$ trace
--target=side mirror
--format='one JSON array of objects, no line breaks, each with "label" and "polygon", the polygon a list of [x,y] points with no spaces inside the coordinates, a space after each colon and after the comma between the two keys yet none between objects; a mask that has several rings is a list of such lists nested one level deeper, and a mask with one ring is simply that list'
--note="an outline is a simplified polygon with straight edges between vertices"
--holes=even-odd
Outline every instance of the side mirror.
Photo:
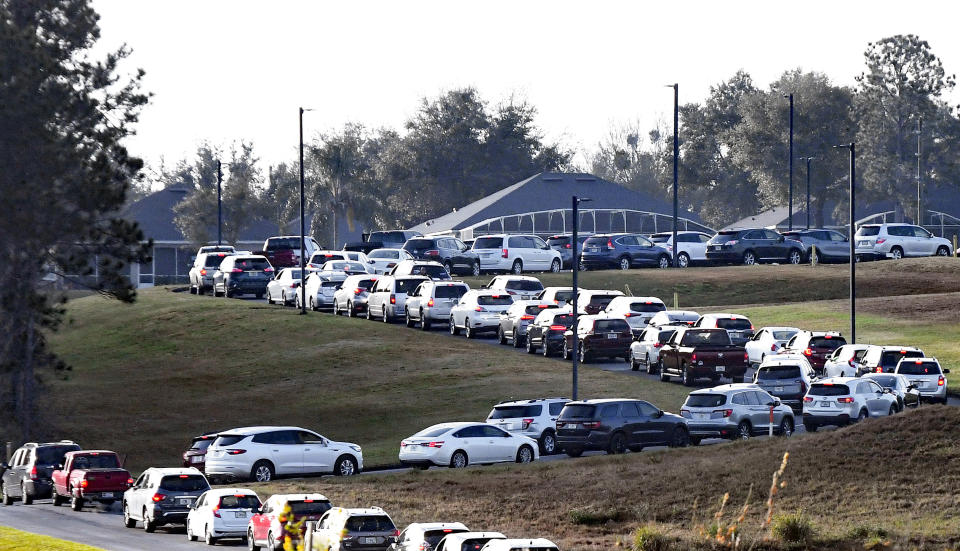
[{"label": "side mirror", "polygon": [[911,384],[906,387],[906,390],[915,390],[917,389],[916,385],[912,384]]},{"label": "side mirror", "polygon": [[9,464],[5,462],[1,464],[0,465],[0,469],[1,467],[4,471],[5,470],[9,469]]},{"label": "side mirror", "polygon": [[948,369],[942,369],[942,373],[945,374],[949,374],[950,372],[950,370]]},{"label": "side mirror", "polygon": [[55,466],[56,471],[57,470],[62,470],[64,467],[65,466],[61,463],[60,463]]},{"label": "side mirror", "polygon": [[779,236],[777,240],[779,243],[783,243],[785,241],[785,237],[781,235],[782,236]]},{"label": "side mirror", "polygon": [[664,416],[664,411],[659,409],[655,415],[655,418],[660,418]]}]

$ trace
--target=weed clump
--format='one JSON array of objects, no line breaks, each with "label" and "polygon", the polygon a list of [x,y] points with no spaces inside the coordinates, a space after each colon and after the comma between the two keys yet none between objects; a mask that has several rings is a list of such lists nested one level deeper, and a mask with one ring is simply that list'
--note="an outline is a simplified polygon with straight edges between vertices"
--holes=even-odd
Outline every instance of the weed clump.
[{"label": "weed clump", "polygon": [[811,520],[801,512],[791,514],[779,514],[774,517],[771,526],[773,536],[781,541],[792,544],[808,544],[813,540],[815,531]]},{"label": "weed clump", "polygon": [[569,511],[569,516],[572,523],[579,525],[601,525],[610,522],[621,522],[628,519],[628,515],[624,510],[620,509],[601,510],[601,511],[581,509],[574,509]]},{"label": "weed clump", "polygon": [[631,551],[669,551],[672,547],[671,539],[663,534],[655,528],[648,526],[637,528],[633,535],[633,541]]}]

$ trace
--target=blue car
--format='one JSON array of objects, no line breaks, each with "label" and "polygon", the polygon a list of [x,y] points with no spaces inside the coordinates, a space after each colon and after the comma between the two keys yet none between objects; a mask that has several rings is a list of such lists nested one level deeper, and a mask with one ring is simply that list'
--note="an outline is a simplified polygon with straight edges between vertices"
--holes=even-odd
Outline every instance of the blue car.
[{"label": "blue car", "polygon": [[671,266],[671,259],[670,252],[665,248],[657,245],[642,235],[638,234],[619,233],[615,234],[594,235],[584,242],[581,257],[581,262],[585,269],[618,268],[622,270],[638,267],[655,266],[661,268],[667,268]]}]

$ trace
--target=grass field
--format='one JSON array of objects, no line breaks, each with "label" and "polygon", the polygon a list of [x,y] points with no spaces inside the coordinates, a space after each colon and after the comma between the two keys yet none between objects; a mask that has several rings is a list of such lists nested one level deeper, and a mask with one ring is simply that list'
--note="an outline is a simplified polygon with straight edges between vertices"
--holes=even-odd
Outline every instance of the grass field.
[{"label": "grass field", "polygon": [[98,548],[45,536],[25,532],[0,525],[0,551],[103,551]]}]

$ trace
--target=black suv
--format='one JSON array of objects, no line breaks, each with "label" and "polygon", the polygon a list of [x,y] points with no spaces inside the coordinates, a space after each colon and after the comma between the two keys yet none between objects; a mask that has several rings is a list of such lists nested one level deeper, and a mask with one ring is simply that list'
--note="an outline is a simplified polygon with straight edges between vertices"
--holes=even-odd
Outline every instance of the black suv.
[{"label": "black suv", "polygon": [[14,498],[19,498],[28,506],[35,499],[49,498],[52,494],[51,472],[63,465],[66,452],[81,450],[80,446],[71,441],[65,440],[60,442],[44,443],[28,443],[19,448],[12,456],[8,464],[3,464],[2,487],[2,501],[4,505],[11,505]]},{"label": "black suv", "polygon": [[580,456],[585,450],[603,450],[611,454],[622,453],[627,450],[638,451],[647,446],[668,445],[672,447],[685,447],[690,443],[689,431],[684,417],[665,412],[645,401],[629,399],[602,399],[570,402],[565,405],[557,421],[557,445],[559,450],[572,457]]},{"label": "black suv", "polygon": [[265,294],[267,284],[274,278],[274,270],[267,258],[259,255],[247,256],[227,256],[214,274],[213,285],[213,292],[215,296],[224,296],[228,298],[243,294],[254,294],[259,300]]},{"label": "black suv", "polygon": [[586,269],[599,269],[613,267],[625,270],[633,267],[652,266],[666,268],[671,265],[670,252],[663,247],[657,245],[642,235],[636,234],[609,234],[592,236],[584,241],[581,256],[581,265]]},{"label": "black suv", "polygon": [[707,243],[706,252],[706,259],[712,262],[751,265],[764,261],[773,261],[799,264],[804,256],[804,245],[799,241],[787,238],[775,231],[762,228],[725,230],[719,232]]},{"label": "black suv", "polygon": [[451,237],[418,237],[407,240],[402,248],[408,252],[415,258],[419,260],[427,260],[439,262],[443,265],[448,274],[456,273],[476,276],[480,276],[480,262],[479,255],[470,249],[459,239]]},{"label": "black suv", "polygon": [[[561,234],[552,236],[547,239],[547,245],[561,254],[562,269],[572,269],[573,261],[573,257],[572,234]],[[582,233],[578,235],[578,248],[577,246],[578,255],[583,249],[583,244],[591,235]]]}]

